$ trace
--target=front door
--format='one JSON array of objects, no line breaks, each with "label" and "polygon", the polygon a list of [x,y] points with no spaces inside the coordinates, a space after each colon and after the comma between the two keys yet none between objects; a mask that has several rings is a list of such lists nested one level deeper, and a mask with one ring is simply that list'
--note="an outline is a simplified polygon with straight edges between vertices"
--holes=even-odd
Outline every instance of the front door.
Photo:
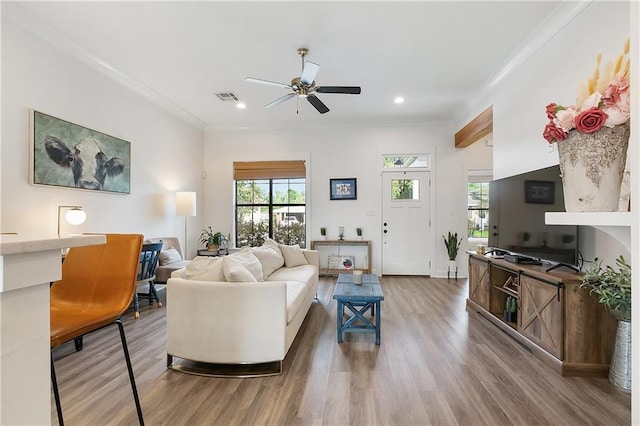
[{"label": "front door", "polygon": [[424,171],[416,172],[409,171],[405,172],[383,172],[382,177],[383,194],[382,219],[382,275],[430,275],[430,266],[431,254],[429,248],[430,206],[429,202],[430,194],[430,172]]}]

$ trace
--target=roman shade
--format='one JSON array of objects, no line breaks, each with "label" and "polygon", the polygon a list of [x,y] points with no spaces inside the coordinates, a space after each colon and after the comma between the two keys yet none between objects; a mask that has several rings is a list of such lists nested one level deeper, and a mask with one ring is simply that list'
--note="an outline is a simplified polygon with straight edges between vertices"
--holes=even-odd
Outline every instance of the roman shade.
[{"label": "roman shade", "polygon": [[268,161],[246,162],[234,162],[234,180],[276,179],[291,178],[306,178],[305,160],[294,160],[292,161]]}]

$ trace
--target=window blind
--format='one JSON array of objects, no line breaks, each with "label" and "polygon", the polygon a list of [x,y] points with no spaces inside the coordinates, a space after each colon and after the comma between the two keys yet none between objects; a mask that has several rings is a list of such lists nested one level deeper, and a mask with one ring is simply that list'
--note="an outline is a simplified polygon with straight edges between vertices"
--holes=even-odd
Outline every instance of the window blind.
[{"label": "window blind", "polygon": [[306,178],[305,160],[294,160],[292,161],[268,161],[246,162],[233,162],[234,172],[234,180],[270,179],[289,178]]}]

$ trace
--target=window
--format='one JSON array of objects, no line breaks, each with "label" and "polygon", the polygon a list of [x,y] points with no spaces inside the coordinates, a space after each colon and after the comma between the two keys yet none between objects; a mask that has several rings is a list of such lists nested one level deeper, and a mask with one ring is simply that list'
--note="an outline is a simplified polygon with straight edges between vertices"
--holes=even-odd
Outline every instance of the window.
[{"label": "window", "polygon": [[[236,246],[261,246],[267,236],[282,244],[299,244],[302,248],[306,247],[306,183],[304,162],[258,162],[256,163],[234,163],[234,173],[236,197]],[[291,166],[291,163],[297,163],[298,167],[278,168],[279,165]],[[273,177],[263,178],[269,175]],[[250,178],[255,176],[260,178]]]},{"label": "window", "polygon": [[420,196],[419,184],[420,180],[416,179],[409,180],[405,179],[392,179],[391,184],[392,185],[391,192],[392,200],[419,200]]},{"label": "window", "polygon": [[489,227],[489,184],[488,179],[485,181],[480,181],[468,182],[468,237],[470,246],[475,248],[475,245],[482,244],[486,245],[488,243]]}]

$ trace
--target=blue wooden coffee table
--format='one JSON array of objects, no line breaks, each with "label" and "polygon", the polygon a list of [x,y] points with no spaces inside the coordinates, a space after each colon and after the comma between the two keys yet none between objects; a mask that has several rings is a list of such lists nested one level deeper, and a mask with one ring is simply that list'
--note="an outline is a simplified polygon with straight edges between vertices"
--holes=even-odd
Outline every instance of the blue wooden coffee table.
[{"label": "blue wooden coffee table", "polygon": [[[362,285],[353,284],[352,278],[352,274],[339,274],[333,297],[337,302],[337,343],[343,343],[343,333],[348,332],[375,333],[375,344],[380,346],[381,316],[381,301],[385,299],[380,284],[376,275],[368,274],[362,274]],[[344,321],[343,320],[345,306],[353,315]],[[371,316],[375,318],[375,323],[370,319],[364,316],[367,311],[371,311]]]}]

